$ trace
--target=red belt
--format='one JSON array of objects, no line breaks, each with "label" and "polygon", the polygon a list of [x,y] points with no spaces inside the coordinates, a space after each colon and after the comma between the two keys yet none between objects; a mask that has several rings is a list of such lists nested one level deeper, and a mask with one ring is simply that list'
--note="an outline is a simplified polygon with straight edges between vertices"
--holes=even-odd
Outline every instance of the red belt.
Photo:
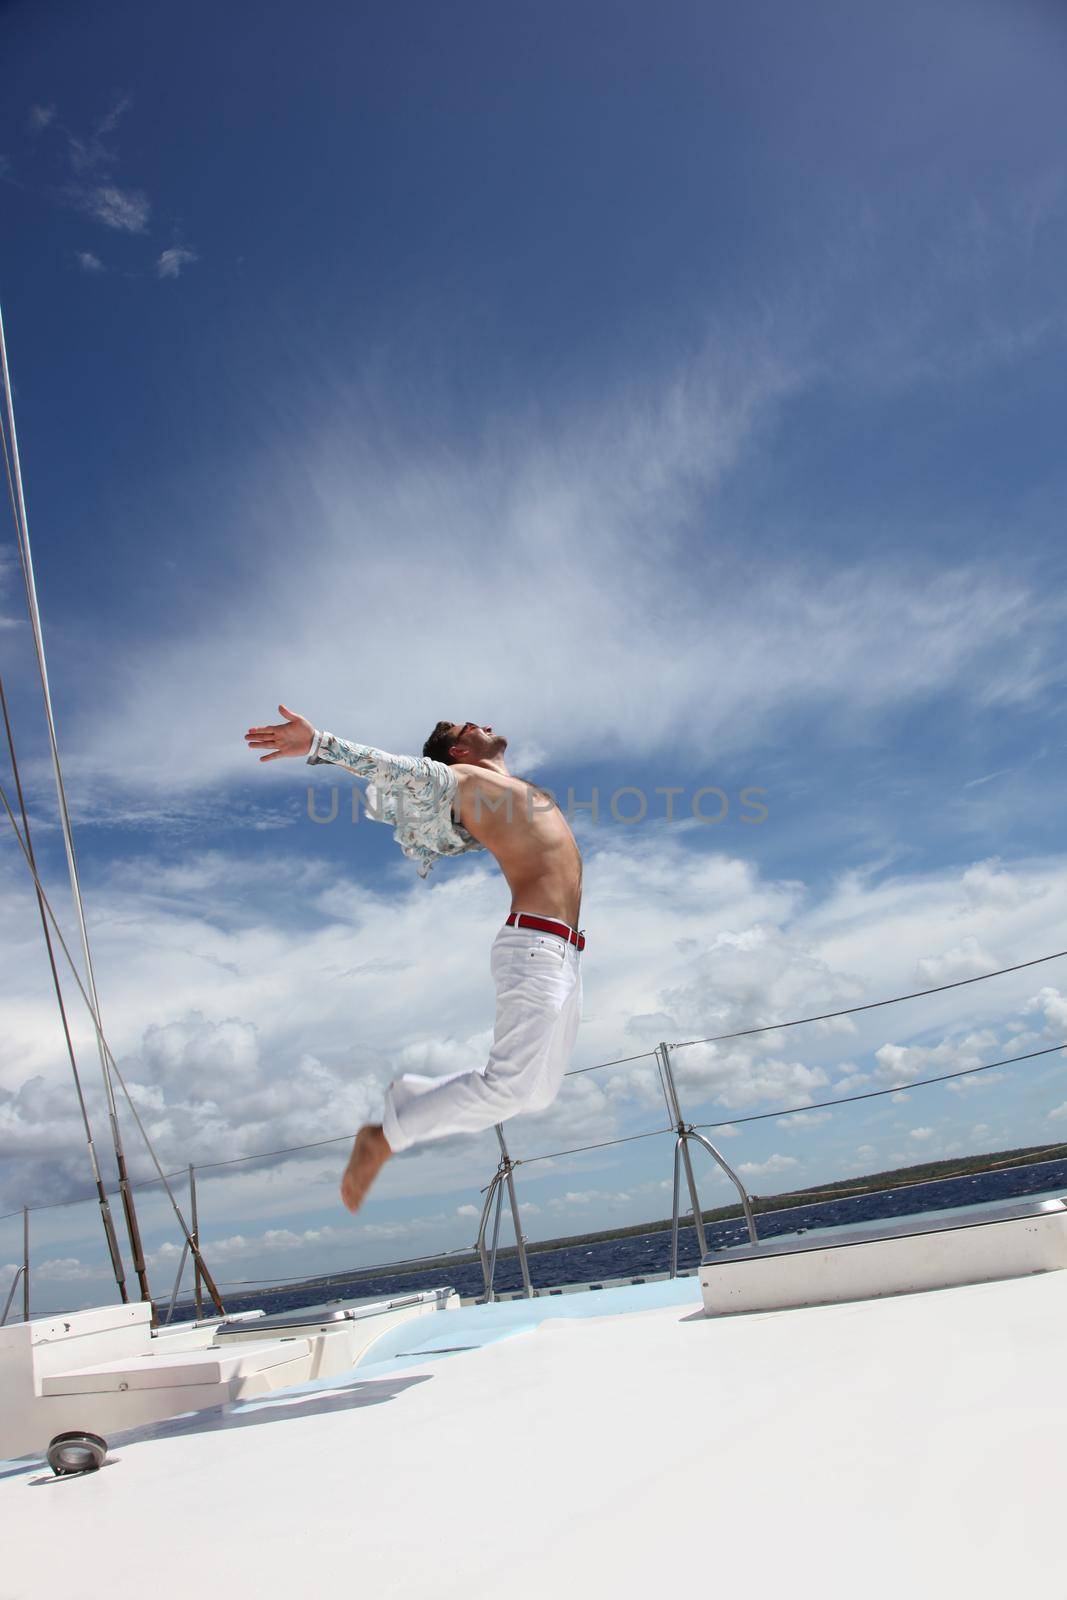
[{"label": "red belt", "polygon": [[579,951],[583,950],[586,942],[584,933],[574,929],[564,922],[525,913],[511,912],[506,920],[506,926],[529,928],[559,936],[577,947]]}]

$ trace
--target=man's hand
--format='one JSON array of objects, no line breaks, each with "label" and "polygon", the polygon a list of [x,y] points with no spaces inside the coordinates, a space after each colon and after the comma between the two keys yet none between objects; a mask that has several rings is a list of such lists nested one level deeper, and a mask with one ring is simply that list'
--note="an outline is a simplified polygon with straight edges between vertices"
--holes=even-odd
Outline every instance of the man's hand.
[{"label": "man's hand", "polygon": [[285,756],[296,757],[305,756],[309,753],[315,730],[307,719],[290,710],[283,704],[279,704],[278,710],[287,721],[280,724],[249,728],[245,736],[249,749],[266,749],[268,753],[260,757],[260,761],[267,761]]}]

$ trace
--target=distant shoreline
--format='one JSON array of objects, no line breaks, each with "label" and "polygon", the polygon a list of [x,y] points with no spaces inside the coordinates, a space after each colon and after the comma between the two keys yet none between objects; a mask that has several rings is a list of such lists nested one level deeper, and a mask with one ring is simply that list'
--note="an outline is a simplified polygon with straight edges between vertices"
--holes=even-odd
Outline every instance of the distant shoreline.
[{"label": "distant shoreline", "polygon": [[[1058,1152],[1067,1154],[1067,1142],[923,1163],[768,1196],[750,1195],[755,1214],[785,1209],[791,1203],[808,1204],[911,1186],[1052,1160]],[[328,1289],[340,1283],[351,1285],[385,1276],[390,1278],[425,1273],[478,1259],[474,1248],[402,1263],[336,1271],[284,1284],[286,1294],[307,1289]],[[661,1232],[672,1228],[671,1217],[598,1231],[526,1243],[527,1255]],[[738,1202],[702,1211],[703,1221],[710,1223],[742,1217],[742,1208]],[[280,1283],[243,1290],[242,1301],[279,1293]],[[515,1244],[498,1249],[498,1261],[517,1255]],[[691,1216],[683,1214],[681,1228],[693,1227]]]}]

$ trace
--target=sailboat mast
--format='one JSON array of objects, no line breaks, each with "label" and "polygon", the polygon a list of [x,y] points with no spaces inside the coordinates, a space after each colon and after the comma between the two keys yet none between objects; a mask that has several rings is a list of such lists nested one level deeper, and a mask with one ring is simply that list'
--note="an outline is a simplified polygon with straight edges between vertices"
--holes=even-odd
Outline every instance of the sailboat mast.
[{"label": "sailboat mast", "polygon": [[[72,895],[75,908],[89,994],[95,1019],[99,1023],[100,1013],[63,777],[59,755],[30,546],[2,311],[0,309],[0,359],[17,507],[17,533],[32,631],[47,720],[51,755]],[[120,1190],[132,1257],[143,1300],[151,1302],[139,1226],[129,1182],[112,1080],[99,1025],[95,1031]]]}]

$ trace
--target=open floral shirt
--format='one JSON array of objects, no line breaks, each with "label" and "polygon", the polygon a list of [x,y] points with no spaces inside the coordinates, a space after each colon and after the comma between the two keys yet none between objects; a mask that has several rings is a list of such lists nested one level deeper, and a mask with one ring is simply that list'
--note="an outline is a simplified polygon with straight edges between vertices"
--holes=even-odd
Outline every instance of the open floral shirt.
[{"label": "open floral shirt", "polygon": [[419,875],[425,878],[438,858],[486,848],[452,819],[451,808],[459,785],[456,773],[447,765],[426,757],[396,756],[368,746],[352,743],[324,731],[315,731],[308,759],[309,764],[330,763],[345,767],[359,777],[368,779],[366,813],[371,819],[393,825],[394,837],[406,856],[416,862]]}]

